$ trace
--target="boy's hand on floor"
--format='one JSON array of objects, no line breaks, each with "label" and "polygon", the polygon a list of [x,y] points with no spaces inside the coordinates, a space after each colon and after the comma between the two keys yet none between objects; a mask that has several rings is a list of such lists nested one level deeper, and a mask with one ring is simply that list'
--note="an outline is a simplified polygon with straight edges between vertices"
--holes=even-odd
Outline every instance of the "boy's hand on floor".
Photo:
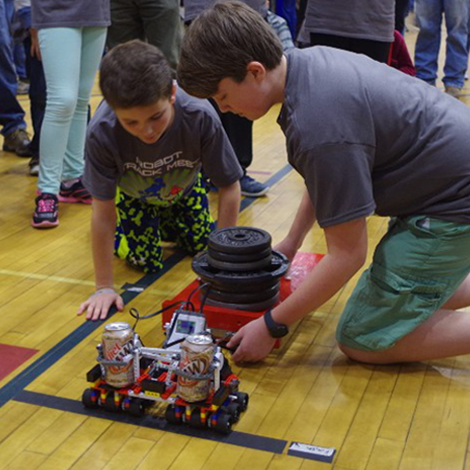
[{"label": "boy's hand on floor", "polygon": [[276,340],[270,336],[263,317],[261,317],[247,324],[238,331],[227,344],[228,348],[236,349],[232,356],[233,360],[236,362],[258,362],[265,358],[273,348]]},{"label": "boy's hand on floor", "polygon": [[101,289],[90,296],[88,300],[82,303],[77,311],[77,315],[81,315],[86,312],[86,319],[94,321],[97,320],[105,320],[110,309],[115,303],[117,310],[122,311],[124,307],[124,303],[122,297],[112,289],[108,289]]}]

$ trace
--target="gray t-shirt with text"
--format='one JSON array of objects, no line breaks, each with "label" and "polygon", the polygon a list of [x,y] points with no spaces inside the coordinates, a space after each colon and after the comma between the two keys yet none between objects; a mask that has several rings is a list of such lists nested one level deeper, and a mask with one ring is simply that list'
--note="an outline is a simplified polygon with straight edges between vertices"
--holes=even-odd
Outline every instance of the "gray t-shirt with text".
[{"label": "gray t-shirt with text", "polygon": [[285,98],[278,120],[286,136],[289,161],[304,178],[320,226],[326,227],[357,219],[376,213],[383,216],[401,216],[424,215],[460,223],[470,224],[470,108],[452,97],[418,79],[409,76],[365,56],[326,47],[317,46],[288,53]]},{"label": "gray t-shirt with text", "polygon": [[191,97],[178,87],[176,97],[174,121],[155,144],[147,144],[133,136],[122,127],[113,111],[106,102],[102,102],[88,126],[85,159],[84,183],[94,198],[107,200],[115,198],[117,186],[128,195],[148,203],[166,207],[188,194],[193,186],[202,167],[216,187],[225,187],[240,179],[243,173],[215,110],[207,101]]},{"label": "gray t-shirt with text", "polygon": [[395,0],[309,0],[305,17],[305,30],[308,32],[326,34],[385,42],[393,42],[393,37],[395,17]]}]

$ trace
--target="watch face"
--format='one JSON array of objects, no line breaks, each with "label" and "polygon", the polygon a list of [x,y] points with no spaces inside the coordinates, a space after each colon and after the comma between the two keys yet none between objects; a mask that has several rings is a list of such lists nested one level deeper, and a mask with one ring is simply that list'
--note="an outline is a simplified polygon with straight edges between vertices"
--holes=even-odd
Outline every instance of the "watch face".
[{"label": "watch face", "polygon": [[287,326],[279,324],[277,324],[276,331],[276,336],[272,335],[277,338],[278,338],[286,336],[288,334],[288,330]]}]

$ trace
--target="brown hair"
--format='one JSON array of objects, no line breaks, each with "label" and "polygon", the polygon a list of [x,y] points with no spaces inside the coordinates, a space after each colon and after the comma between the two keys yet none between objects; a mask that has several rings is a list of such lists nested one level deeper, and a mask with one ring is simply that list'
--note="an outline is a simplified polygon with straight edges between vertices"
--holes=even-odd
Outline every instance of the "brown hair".
[{"label": "brown hair", "polygon": [[101,63],[99,84],[104,98],[112,108],[125,109],[153,104],[161,99],[170,97],[172,88],[172,71],[167,60],[161,51],[156,47],[138,40],[133,40],[126,43],[119,45],[106,54]]},{"label": "brown hair", "polygon": [[199,15],[192,23],[186,32],[183,42],[177,73],[178,81],[182,88],[190,94],[202,98],[213,96],[217,91],[220,81],[224,78],[231,78],[239,83],[243,81],[247,72],[247,65],[254,60],[262,63],[268,71],[276,68],[281,62],[283,51],[280,41],[269,25],[258,12],[238,1],[229,1],[217,3]]}]

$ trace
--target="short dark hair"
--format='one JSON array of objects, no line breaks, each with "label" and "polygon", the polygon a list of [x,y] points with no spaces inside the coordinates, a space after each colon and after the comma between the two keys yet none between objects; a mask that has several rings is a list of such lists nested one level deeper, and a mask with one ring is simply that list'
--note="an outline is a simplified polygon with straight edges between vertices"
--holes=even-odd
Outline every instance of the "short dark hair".
[{"label": "short dark hair", "polygon": [[270,26],[260,14],[243,3],[235,1],[217,3],[199,15],[192,23],[186,32],[183,42],[177,72],[178,82],[182,88],[190,94],[202,98],[207,98],[212,96],[217,92],[220,81],[225,78],[231,78],[239,83],[243,81],[247,72],[247,65],[254,60],[262,63],[268,71],[276,68],[281,62],[283,51],[280,41]]},{"label": "short dark hair", "polygon": [[117,46],[107,53],[101,62],[99,83],[104,98],[112,108],[125,109],[153,104],[163,98],[170,98],[172,89],[173,75],[170,65],[164,55],[157,47],[138,40],[133,40]]}]

